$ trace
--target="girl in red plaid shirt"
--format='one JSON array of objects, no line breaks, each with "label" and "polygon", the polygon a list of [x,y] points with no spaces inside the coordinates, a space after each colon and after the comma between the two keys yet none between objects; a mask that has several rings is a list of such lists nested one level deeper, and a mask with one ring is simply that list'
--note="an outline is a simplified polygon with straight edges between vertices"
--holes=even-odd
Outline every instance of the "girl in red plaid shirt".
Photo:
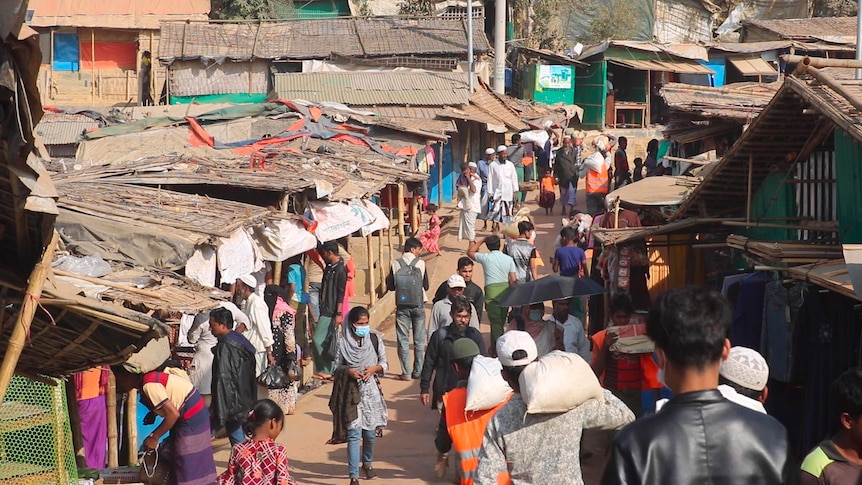
[{"label": "girl in red plaid shirt", "polygon": [[226,471],[218,477],[218,485],[295,485],[295,481],[290,475],[286,449],[284,445],[274,442],[284,427],[284,415],[279,405],[269,399],[263,399],[255,403],[244,424],[247,440],[234,446]]}]

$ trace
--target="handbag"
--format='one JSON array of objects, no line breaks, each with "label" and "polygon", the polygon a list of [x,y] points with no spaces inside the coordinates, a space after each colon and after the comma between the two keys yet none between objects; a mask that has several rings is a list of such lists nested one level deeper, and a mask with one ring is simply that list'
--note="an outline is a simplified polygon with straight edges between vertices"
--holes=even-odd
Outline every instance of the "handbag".
[{"label": "handbag", "polygon": [[257,379],[259,384],[269,389],[283,389],[289,387],[291,383],[284,371],[277,365],[272,365],[267,367],[261,375]]},{"label": "handbag", "polygon": [[140,470],[139,471],[139,481],[145,485],[166,485],[169,483],[168,478],[171,468],[169,445],[164,440],[155,450],[151,450],[141,453],[139,457]]},{"label": "handbag", "polygon": [[322,347],[322,357],[327,360],[334,361],[336,357],[338,349],[338,337],[336,329],[332,329],[324,341]]}]

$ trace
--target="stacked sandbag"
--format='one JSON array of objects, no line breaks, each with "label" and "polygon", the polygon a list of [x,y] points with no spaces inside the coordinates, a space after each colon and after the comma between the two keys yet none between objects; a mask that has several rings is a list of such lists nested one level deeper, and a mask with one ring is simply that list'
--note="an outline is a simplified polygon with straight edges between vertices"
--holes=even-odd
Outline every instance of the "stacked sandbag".
[{"label": "stacked sandbag", "polygon": [[571,410],[590,399],[604,399],[603,389],[589,364],[577,354],[558,351],[552,351],[524,368],[519,380],[521,396],[526,405],[528,414],[564,413]]},{"label": "stacked sandbag", "polygon": [[501,374],[502,366],[498,359],[486,357],[479,355],[474,358],[468,380],[465,411],[479,411],[493,408],[506,400],[513,391]]}]

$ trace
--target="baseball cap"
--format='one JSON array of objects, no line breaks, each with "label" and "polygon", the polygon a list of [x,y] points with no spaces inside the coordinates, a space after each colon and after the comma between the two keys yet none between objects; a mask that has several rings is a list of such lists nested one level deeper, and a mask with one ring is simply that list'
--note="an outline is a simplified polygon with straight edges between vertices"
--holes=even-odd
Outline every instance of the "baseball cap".
[{"label": "baseball cap", "polygon": [[448,279],[448,288],[466,288],[466,283],[463,277],[459,275],[455,274],[456,275],[451,275]]},{"label": "baseball cap", "polygon": [[454,360],[480,355],[480,351],[477,344],[470,338],[459,338],[454,343],[452,347],[452,352],[451,359]]},{"label": "baseball cap", "polygon": [[720,364],[720,375],[729,381],[748,389],[760,391],[766,387],[769,375],[769,368],[764,358],[756,351],[750,348],[738,346],[731,348],[727,359]]},{"label": "baseball cap", "polygon": [[508,367],[523,366],[535,361],[538,355],[536,344],[530,334],[524,331],[512,330],[503,334],[496,342],[497,355],[499,360],[502,365]]},{"label": "baseball cap", "polygon": [[489,147],[485,150],[485,154],[488,155],[494,154],[496,153],[494,149]]},{"label": "baseball cap", "polygon": [[238,278],[239,282],[240,281],[250,288],[253,289],[257,288],[257,282],[256,278],[252,275],[251,274],[247,274]]},{"label": "baseball cap", "polygon": [[507,151],[508,149],[509,148],[505,145],[499,145],[497,148],[497,152]]}]

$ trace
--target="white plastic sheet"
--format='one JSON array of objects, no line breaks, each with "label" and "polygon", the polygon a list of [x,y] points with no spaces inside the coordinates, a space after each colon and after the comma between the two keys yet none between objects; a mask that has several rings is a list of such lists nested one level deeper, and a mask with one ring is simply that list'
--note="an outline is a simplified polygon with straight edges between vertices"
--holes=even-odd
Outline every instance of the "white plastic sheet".
[{"label": "white plastic sheet", "polygon": [[231,283],[241,276],[252,273],[259,268],[255,255],[254,243],[248,234],[242,229],[238,229],[228,238],[219,238],[220,245],[217,250],[217,259],[219,272],[221,273],[221,281]]},{"label": "white plastic sheet", "polygon": [[215,287],[216,281],[216,272],[217,268],[216,251],[212,246],[204,245],[196,248],[194,253],[189,259],[186,264],[185,271],[186,276],[202,285],[210,287]]},{"label": "white plastic sheet", "polygon": [[390,221],[383,211],[375,204],[367,200],[363,200],[365,208],[374,216],[373,222],[372,222],[361,229],[361,233],[363,237],[371,234],[376,231],[390,228]]},{"label": "white plastic sheet", "polygon": [[315,201],[309,203],[314,219],[319,223],[316,232],[317,238],[322,242],[334,240],[349,235],[374,222],[375,217],[359,199],[345,203],[339,203]]},{"label": "white plastic sheet", "polygon": [[282,261],[315,248],[317,244],[317,237],[305,229],[301,222],[292,220],[275,220],[256,226],[251,229],[253,239],[257,246],[261,259],[268,261]]}]

